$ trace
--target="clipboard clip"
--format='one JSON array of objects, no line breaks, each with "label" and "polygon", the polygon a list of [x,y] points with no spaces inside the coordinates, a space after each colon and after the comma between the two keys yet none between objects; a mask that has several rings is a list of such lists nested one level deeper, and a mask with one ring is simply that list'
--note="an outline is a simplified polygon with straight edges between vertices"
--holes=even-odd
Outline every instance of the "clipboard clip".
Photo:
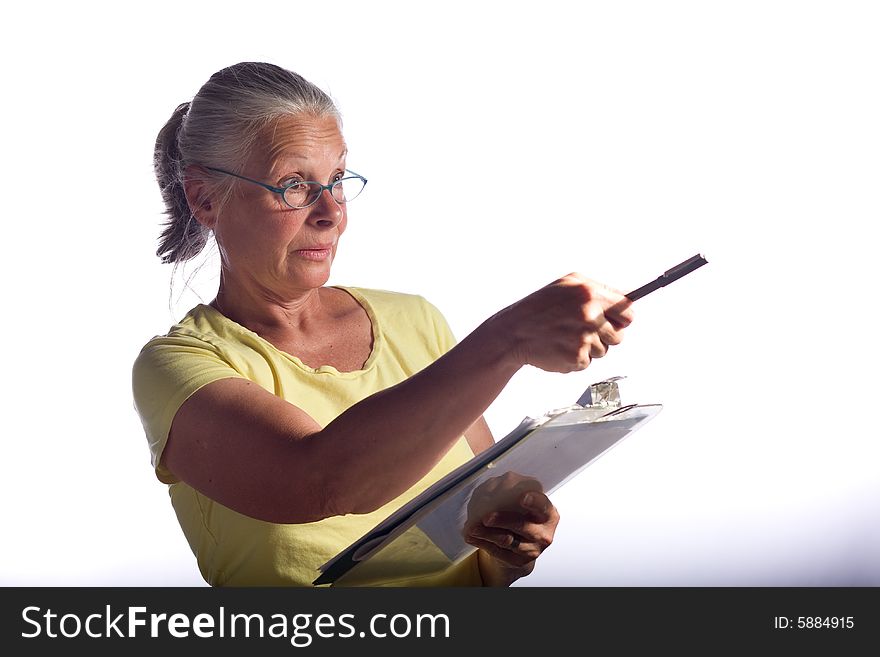
[{"label": "clipboard clip", "polygon": [[584,408],[603,408],[616,409],[621,406],[621,402],[619,388],[617,382],[625,378],[624,376],[615,376],[590,385],[576,402],[580,406]]}]

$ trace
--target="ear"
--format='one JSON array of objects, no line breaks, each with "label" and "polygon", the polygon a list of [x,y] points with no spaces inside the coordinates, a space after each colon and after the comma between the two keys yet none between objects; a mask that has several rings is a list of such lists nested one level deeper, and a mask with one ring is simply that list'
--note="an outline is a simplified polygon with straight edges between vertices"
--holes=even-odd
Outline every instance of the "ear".
[{"label": "ear", "polygon": [[193,215],[200,224],[210,229],[214,229],[217,221],[217,214],[218,204],[210,186],[206,183],[204,171],[199,167],[188,167],[185,172],[184,179],[184,190],[188,204]]}]

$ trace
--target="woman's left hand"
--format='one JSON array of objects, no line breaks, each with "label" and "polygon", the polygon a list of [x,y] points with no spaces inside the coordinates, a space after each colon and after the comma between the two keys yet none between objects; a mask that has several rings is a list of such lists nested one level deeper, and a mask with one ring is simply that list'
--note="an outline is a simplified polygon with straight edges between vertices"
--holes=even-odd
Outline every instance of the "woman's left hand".
[{"label": "woman's left hand", "polygon": [[465,535],[466,542],[480,549],[480,566],[484,581],[488,584],[505,586],[532,572],[536,560],[552,542],[559,519],[558,511],[546,495],[539,490],[531,489],[519,494],[515,504],[507,504],[481,515],[480,520],[471,524]]}]

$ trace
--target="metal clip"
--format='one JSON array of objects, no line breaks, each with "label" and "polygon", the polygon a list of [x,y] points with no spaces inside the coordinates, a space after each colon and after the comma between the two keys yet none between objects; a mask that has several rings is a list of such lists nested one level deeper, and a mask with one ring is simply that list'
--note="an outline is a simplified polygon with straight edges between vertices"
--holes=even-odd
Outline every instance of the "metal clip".
[{"label": "metal clip", "polygon": [[620,397],[619,388],[617,382],[625,378],[624,376],[615,376],[596,383],[589,386],[576,403],[584,408],[616,408],[620,406]]}]

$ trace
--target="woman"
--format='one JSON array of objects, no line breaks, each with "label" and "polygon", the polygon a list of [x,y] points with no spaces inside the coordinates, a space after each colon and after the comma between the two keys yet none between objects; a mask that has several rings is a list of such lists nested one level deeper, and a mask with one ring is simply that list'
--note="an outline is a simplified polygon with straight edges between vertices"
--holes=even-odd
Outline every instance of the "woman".
[{"label": "woman", "polygon": [[[213,585],[310,585],[319,566],[452,469],[494,442],[482,414],[518,369],[527,364],[558,372],[582,369],[619,341],[632,316],[628,300],[617,292],[572,273],[492,316],[457,346],[442,315],[422,297],[361,289],[325,286],[347,221],[347,206],[367,181],[348,170],[339,114],[330,98],[298,75],[270,64],[241,63],[215,73],[190,103],[179,106],[157,139],[155,166],[169,218],[158,252],[165,262],[181,263],[199,252],[211,232],[219,247],[223,267],[217,297],[208,305],[198,305],[166,335],[152,339],[137,357],[133,374],[135,403],[146,431],[157,476],[169,486],[173,506],[206,580]],[[468,527],[466,540],[478,548],[470,557],[440,572],[388,578],[387,585],[507,585],[532,571],[536,559],[552,540],[559,514],[544,493],[530,489],[513,508],[490,510]]]}]

